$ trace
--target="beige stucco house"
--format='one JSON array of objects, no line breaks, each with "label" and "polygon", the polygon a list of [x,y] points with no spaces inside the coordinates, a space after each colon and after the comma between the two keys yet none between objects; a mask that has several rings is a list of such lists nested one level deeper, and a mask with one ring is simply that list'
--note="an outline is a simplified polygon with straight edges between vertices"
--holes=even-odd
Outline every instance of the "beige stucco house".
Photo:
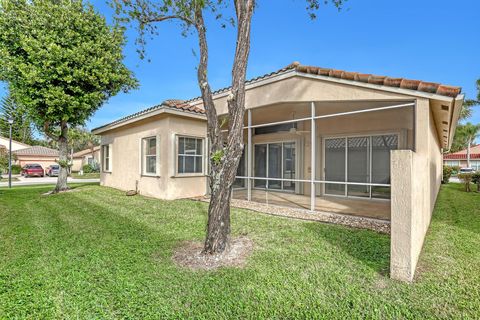
[{"label": "beige stucco house", "polygon": [[[391,278],[403,280],[412,280],[440,185],[442,173],[442,149],[448,149],[452,141],[463,98],[460,88],[409,79],[384,77],[301,65],[294,63],[280,70],[248,81],[246,86],[245,149],[233,190],[233,198],[304,209],[311,212],[324,211],[388,220],[391,225]],[[168,100],[161,104],[97,128],[92,131],[101,136],[101,184],[124,190],[137,188],[141,194],[166,199],[196,197],[208,194],[206,119],[201,98],[188,100]],[[227,114],[228,87],[214,92],[215,107],[220,115]]]},{"label": "beige stucco house", "polygon": [[24,148],[13,152],[16,156],[16,160],[15,164],[19,165],[22,167],[28,164],[39,164],[45,169],[51,165],[56,165],[58,160],[59,155],[57,150],[42,146],[31,146],[33,147]]},{"label": "beige stucco house", "polygon": [[468,159],[468,149],[461,150],[457,152],[452,153],[444,154],[444,165],[448,166],[464,168],[471,168],[476,171],[480,171],[480,145],[470,147],[470,159]]},{"label": "beige stucco house", "polygon": [[[15,151],[31,147],[30,145],[19,142],[12,139],[12,151]],[[8,137],[6,137],[0,136],[0,146],[3,146],[6,150],[10,150],[9,149],[10,142]]]},{"label": "beige stucco house", "polygon": [[72,165],[71,170],[74,172],[81,171],[84,165],[89,164],[93,166],[95,166],[100,163],[100,146],[94,146],[93,148],[89,148],[73,153],[72,158]]}]

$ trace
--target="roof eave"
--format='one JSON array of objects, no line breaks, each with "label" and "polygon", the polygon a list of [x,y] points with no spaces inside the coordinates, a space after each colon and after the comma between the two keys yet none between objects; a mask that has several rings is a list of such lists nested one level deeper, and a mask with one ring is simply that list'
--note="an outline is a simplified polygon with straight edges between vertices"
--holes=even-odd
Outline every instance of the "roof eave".
[{"label": "roof eave", "polygon": [[92,129],[93,134],[101,135],[103,133],[140,121],[157,115],[164,114],[164,113],[169,114],[199,119],[206,120],[206,116],[199,113],[182,110],[177,110],[173,108],[162,105],[158,108],[142,114],[117,123],[111,124]]}]

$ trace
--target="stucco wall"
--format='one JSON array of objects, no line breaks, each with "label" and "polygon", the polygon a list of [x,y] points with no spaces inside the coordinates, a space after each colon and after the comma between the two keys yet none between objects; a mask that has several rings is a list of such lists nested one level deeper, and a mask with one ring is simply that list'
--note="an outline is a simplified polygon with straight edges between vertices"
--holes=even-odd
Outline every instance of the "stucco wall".
[{"label": "stucco wall", "polygon": [[20,165],[22,167],[27,164],[39,164],[45,169],[49,166],[59,164],[55,161],[59,158],[55,157],[51,157],[33,156],[18,156],[17,159],[16,164]]},{"label": "stucco wall", "polygon": [[[105,172],[102,168],[101,177],[101,184],[123,190],[134,190],[138,181],[138,189],[141,194],[164,199],[173,199],[205,195],[206,189],[206,176],[186,176],[180,177],[175,174],[175,138],[177,134],[201,137],[206,137],[206,127],[204,121],[163,115],[149,121],[145,121],[142,125],[133,125],[127,128],[110,132],[102,136],[101,145],[111,144],[112,165],[111,172]],[[159,141],[159,155],[157,176],[149,176],[141,173],[141,139],[155,135]]]},{"label": "stucco wall", "polygon": [[428,100],[419,99],[417,103],[416,116],[416,146],[415,151],[392,151],[391,172],[392,176],[391,249],[391,277],[397,279],[412,282],[418,260],[431,219],[432,213],[441,183],[442,171],[442,156],[432,113],[430,109]]}]

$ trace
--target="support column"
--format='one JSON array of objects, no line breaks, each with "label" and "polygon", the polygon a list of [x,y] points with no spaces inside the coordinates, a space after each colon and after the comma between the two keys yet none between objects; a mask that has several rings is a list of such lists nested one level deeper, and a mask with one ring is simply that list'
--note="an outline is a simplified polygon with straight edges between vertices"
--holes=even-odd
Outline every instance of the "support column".
[{"label": "support column", "polygon": [[418,255],[416,257],[413,251],[413,229],[414,190],[412,170],[413,166],[413,153],[409,150],[395,150],[391,152],[391,245],[390,268],[390,277],[397,280],[410,282],[413,278]]},{"label": "support column", "polygon": [[316,144],[315,111],[315,103],[311,101],[311,166],[310,164],[311,170],[311,183],[310,181],[311,187],[311,201],[310,208],[311,206],[311,211],[315,211],[316,194],[315,193],[315,185],[314,181],[316,180]]},{"label": "support column", "polygon": [[252,123],[252,118],[251,111],[249,108],[247,111],[248,123],[248,127],[247,132],[248,130],[247,151],[247,200],[251,202],[251,198],[252,180],[251,181],[252,174],[252,127],[251,129]]}]

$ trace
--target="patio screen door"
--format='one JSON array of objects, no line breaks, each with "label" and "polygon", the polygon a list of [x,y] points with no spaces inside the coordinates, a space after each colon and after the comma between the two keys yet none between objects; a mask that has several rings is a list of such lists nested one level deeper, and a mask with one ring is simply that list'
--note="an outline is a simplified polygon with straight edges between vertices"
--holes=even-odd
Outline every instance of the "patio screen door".
[{"label": "patio screen door", "polygon": [[[275,179],[295,179],[296,156],[295,143],[293,142],[280,142],[276,143],[256,144],[254,148],[254,176]],[[277,190],[295,191],[295,182],[291,181],[271,180],[265,180],[255,179],[253,187]]]},{"label": "patio screen door", "polygon": [[[324,147],[325,157],[325,180],[339,182],[371,183],[390,184],[390,150],[398,149],[398,135],[395,134],[385,135],[334,138],[325,139]],[[364,185],[345,185],[343,184],[325,183],[325,194],[330,195],[353,197],[378,198],[390,198],[390,192],[389,188],[383,187],[372,187]]]}]

